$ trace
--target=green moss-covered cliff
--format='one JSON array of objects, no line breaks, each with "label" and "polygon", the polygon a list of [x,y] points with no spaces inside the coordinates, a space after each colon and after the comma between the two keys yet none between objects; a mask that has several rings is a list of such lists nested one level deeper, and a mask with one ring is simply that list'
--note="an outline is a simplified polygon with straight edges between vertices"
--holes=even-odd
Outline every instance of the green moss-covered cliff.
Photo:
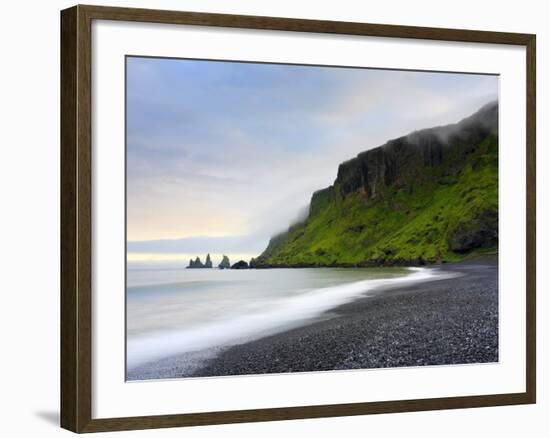
[{"label": "green moss-covered cliff", "polygon": [[254,262],[254,267],[317,266],[352,266],[398,264],[418,264],[460,260],[469,254],[496,251],[498,244],[498,106],[496,102],[487,105],[471,116],[456,124],[418,131],[362,153],[355,158],[340,164],[334,185],[312,194],[308,219],[271,239],[267,248]]}]

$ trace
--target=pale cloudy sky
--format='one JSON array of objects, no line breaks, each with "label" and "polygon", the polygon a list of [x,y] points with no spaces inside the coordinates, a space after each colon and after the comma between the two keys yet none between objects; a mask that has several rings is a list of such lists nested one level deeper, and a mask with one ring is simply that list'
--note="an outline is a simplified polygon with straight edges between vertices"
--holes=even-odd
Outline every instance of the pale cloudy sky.
[{"label": "pale cloudy sky", "polygon": [[415,72],[304,66],[145,58],[129,57],[127,61],[127,225],[129,252],[199,254],[207,253],[258,254],[264,249],[271,235],[287,227],[307,206],[312,193],[333,183],[339,163],[391,139],[418,129],[456,122],[498,96],[498,77],[485,75]]}]

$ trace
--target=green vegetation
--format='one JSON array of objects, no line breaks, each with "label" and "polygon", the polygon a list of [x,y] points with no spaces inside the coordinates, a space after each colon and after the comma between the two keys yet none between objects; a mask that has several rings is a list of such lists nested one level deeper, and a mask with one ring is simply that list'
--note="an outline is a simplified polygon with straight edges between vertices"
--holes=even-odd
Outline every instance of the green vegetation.
[{"label": "green vegetation", "polygon": [[290,228],[287,232],[273,238],[265,251],[256,261],[256,266],[354,266],[400,264],[416,264],[457,261],[474,254],[497,251],[498,241],[498,137],[488,134],[475,144],[468,143],[473,137],[467,137],[445,151],[446,157],[436,165],[413,165],[402,172],[400,178],[389,184],[377,188],[376,196],[368,196],[367,191],[361,188],[347,193],[343,191],[338,178],[333,186],[316,193],[312,199],[309,216],[305,221]]}]

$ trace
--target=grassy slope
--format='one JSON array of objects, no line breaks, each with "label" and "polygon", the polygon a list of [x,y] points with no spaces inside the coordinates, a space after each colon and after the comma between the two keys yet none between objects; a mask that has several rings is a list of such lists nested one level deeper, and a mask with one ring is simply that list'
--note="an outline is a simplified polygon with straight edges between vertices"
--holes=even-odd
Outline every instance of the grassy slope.
[{"label": "grassy slope", "polygon": [[[337,186],[330,190],[312,207],[310,216],[304,224],[294,227],[286,234],[279,237],[276,245],[266,250],[261,258],[264,263],[270,265],[344,265],[451,261],[455,261],[468,256],[468,252],[454,252],[450,243],[455,235],[462,233],[475,233],[487,217],[495,223],[490,226],[497,227],[498,195],[498,139],[489,135],[468,158],[464,167],[459,174],[453,175],[446,171],[452,164],[453,157],[420,180],[411,181],[407,189],[386,188],[382,196],[368,200],[358,191],[342,198]],[[476,248],[469,252],[490,252],[497,248]]]}]

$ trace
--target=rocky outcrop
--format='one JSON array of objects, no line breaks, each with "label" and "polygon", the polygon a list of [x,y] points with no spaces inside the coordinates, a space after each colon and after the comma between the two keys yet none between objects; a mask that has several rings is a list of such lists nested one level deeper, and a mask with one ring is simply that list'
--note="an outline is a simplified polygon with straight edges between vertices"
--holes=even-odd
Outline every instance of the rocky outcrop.
[{"label": "rocky outcrop", "polygon": [[206,259],[204,265],[199,257],[197,256],[195,260],[190,259],[189,264],[187,267],[189,269],[201,269],[212,268],[213,266],[211,259],[210,254],[206,254]]},{"label": "rocky outcrop", "polygon": [[248,269],[249,267],[248,263],[242,259],[231,266],[231,269]]},{"label": "rocky outcrop", "polygon": [[197,256],[195,260],[190,259],[189,264],[187,268],[192,269],[203,268],[205,267],[198,256]]},{"label": "rocky outcrop", "polygon": [[229,269],[231,266],[228,256],[224,255],[223,256],[222,260],[218,266],[219,269]]},{"label": "rocky outcrop", "polygon": [[498,243],[498,212],[490,209],[482,210],[475,215],[471,220],[458,222],[449,233],[448,238],[449,248],[456,253],[466,253],[474,249],[479,248],[496,246]]}]

